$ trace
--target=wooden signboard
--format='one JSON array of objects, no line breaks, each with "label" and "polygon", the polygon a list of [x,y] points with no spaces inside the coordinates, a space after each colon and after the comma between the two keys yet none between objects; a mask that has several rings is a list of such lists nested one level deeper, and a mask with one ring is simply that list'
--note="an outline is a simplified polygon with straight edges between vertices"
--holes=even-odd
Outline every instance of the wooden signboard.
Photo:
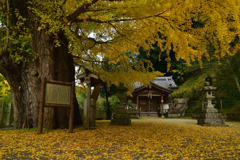
[{"label": "wooden signboard", "polygon": [[51,104],[66,105],[70,105],[71,91],[71,86],[62,85],[49,83],[46,83],[46,87],[45,100],[45,104]]},{"label": "wooden signboard", "polygon": [[42,132],[43,125],[44,107],[57,107],[68,108],[70,109],[69,124],[69,133],[72,133],[73,131],[73,126],[74,106],[74,100],[75,86],[75,82],[69,83],[71,82],[63,82],[50,80],[42,79],[41,91],[40,104],[39,112],[38,127],[38,134],[41,134]]}]

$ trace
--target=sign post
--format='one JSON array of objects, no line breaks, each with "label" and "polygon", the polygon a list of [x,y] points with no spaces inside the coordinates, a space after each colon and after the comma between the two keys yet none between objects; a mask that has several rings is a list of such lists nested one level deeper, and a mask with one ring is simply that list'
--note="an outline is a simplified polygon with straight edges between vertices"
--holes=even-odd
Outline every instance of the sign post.
[{"label": "sign post", "polygon": [[39,110],[38,129],[38,134],[40,134],[42,133],[43,123],[44,111],[44,107],[55,107],[68,108],[70,109],[69,124],[69,133],[73,133],[73,127],[74,107],[74,101],[75,87],[75,83],[73,82],[65,82],[57,81],[42,79],[41,90],[40,105]]}]

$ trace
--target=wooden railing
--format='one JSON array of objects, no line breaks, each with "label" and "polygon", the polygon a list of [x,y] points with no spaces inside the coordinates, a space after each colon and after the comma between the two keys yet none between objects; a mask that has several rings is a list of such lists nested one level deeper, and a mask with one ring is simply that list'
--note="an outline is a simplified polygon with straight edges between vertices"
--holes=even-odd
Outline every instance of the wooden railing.
[{"label": "wooden railing", "polygon": [[1,103],[0,106],[0,128],[2,128],[6,126],[11,126],[13,122],[13,104],[11,103],[7,104],[5,103]]}]

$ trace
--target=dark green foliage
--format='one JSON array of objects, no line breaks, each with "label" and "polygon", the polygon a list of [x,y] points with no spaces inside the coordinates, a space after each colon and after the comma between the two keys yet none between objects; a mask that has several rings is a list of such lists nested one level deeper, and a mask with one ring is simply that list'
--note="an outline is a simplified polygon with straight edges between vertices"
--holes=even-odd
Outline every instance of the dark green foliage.
[{"label": "dark green foliage", "polygon": [[[169,70],[168,69],[168,64],[167,60],[168,56],[166,52],[161,52],[159,47],[157,46],[157,42],[155,46],[154,44],[154,49],[151,49],[150,51],[150,55],[147,55],[143,48],[140,48],[140,53],[137,57],[139,61],[142,61],[143,59],[147,60],[151,62],[153,67],[156,71],[161,71],[159,72],[165,73],[165,76],[170,76],[172,75],[175,81],[180,83],[181,82],[181,78],[183,75],[184,70],[186,69],[186,65],[185,61],[181,59],[178,61],[175,57],[175,53],[172,51],[170,51],[169,55],[171,59],[170,64],[171,62],[171,66]],[[145,63],[146,65],[147,67],[147,63]],[[150,70],[151,72],[151,67]]]},{"label": "dark green foliage", "polygon": [[225,57],[220,61],[222,65],[218,65],[218,62],[215,60],[207,61],[206,59],[203,63],[203,68],[201,69],[198,64],[194,64],[186,69],[184,73],[185,82],[182,84],[178,90],[175,90],[172,96],[177,98],[178,97],[191,98],[188,102],[188,107],[189,107],[186,111],[186,116],[191,116],[192,113],[196,113],[201,112],[202,105],[202,101],[206,102],[205,96],[205,92],[203,91],[205,79],[209,73],[213,79],[213,86],[217,87],[215,94],[216,98],[212,101],[215,103],[215,108],[221,113],[221,100],[222,102],[223,113],[240,113],[240,93],[237,86],[236,79],[237,78],[239,84],[240,76],[240,52],[237,52],[235,56],[229,57]]},{"label": "dark green foliage", "polygon": [[109,87],[108,89],[106,85],[102,87],[101,88],[100,96],[102,97],[106,97],[105,98],[106,101],[103,101],[103,106],[106,113],[106,117],[107,121],[109,119],[111,119],[111,117],[113,109],[111,105],[110,106],[109,98],[113,95],[117,93],[116,88],[116,86],[115,85],[111,85],[110,89]]},{"label": "dark green foliage", "polygon": [[[106,100],[102,103],[105,113],[106,111],[106,118],[107,120],[111,119],[111,114],[112,116],[113,109],[109,101],[109,98],[114,95],[117,94],[116,86],[115,85],[111,85],[109,88],[105,82],[105,84],[102,88],[101,86],[100,96]],[[102,66],[102,69],[109,72],[114,72],[112,71],[117,70],[121,68],[122,67],[118,64],[110,64],[108,63],[109,59],[108,58],[104,58],[104,62]]]},{"label": "dark green foliage", "polygon": [[218,88],[218,95],[222,100],[224,108],[228,110],[234,108],[240,113],[240,92],[238,89],[236,80],[238,80],[238,83],[240,83],[240,52],[237,52],[234,56],[230,57],[225,57],[225,58],[221,60],[221,65],[218,66],[218,71],[216,75],[216,81],[217,81],[216,85]]},{"label": "dark green foliage", "polygon": [[88,98],[87,97],[87,93],[86,93],[82,91],[83,92],[76,92],[76,96],[79,106],[79,108],[83,109],[84,107],[84,99]]}]

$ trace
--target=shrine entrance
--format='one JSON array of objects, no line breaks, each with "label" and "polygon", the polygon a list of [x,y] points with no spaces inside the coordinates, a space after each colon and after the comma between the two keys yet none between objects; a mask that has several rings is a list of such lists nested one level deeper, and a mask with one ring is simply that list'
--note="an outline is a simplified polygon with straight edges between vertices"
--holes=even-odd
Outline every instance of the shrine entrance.
[{"label": "shrine entrance", "polygon": [[162,117],[162,114],[167,114],[169,107],[168,108],[168,103],[172,103],[168,100],[168,95],[166,94],[161,94],[163,95],[157,94],[153,94],[150,96],[144,96],[140,94],[138,96],[139,101],[138,104],[139,116],[142,117]]},{"label": "shrine entrance", "polygon": [[160,115],[161,102],[159,101],[159,97],[152,97],[152,100],[151,97],[143,96],[139,96],[139,112],[141,117],[149,117],[147,116],[155,117],[159,117]]},{"label": "shrine entrance", "polygon": [[127,96],[127,102],[130,98],[137,106],[137,110],[138,110],[139,117],[166,117],[169,109],[169,104],[173,103],[171,95],[173,87],[174,88],[178,88],[178,87],[172,79],[172,77],[159,77],[158,79],[154,80],[146,87],[142,85],[136,85],[135,89],[133,93],[133,97]]}]

